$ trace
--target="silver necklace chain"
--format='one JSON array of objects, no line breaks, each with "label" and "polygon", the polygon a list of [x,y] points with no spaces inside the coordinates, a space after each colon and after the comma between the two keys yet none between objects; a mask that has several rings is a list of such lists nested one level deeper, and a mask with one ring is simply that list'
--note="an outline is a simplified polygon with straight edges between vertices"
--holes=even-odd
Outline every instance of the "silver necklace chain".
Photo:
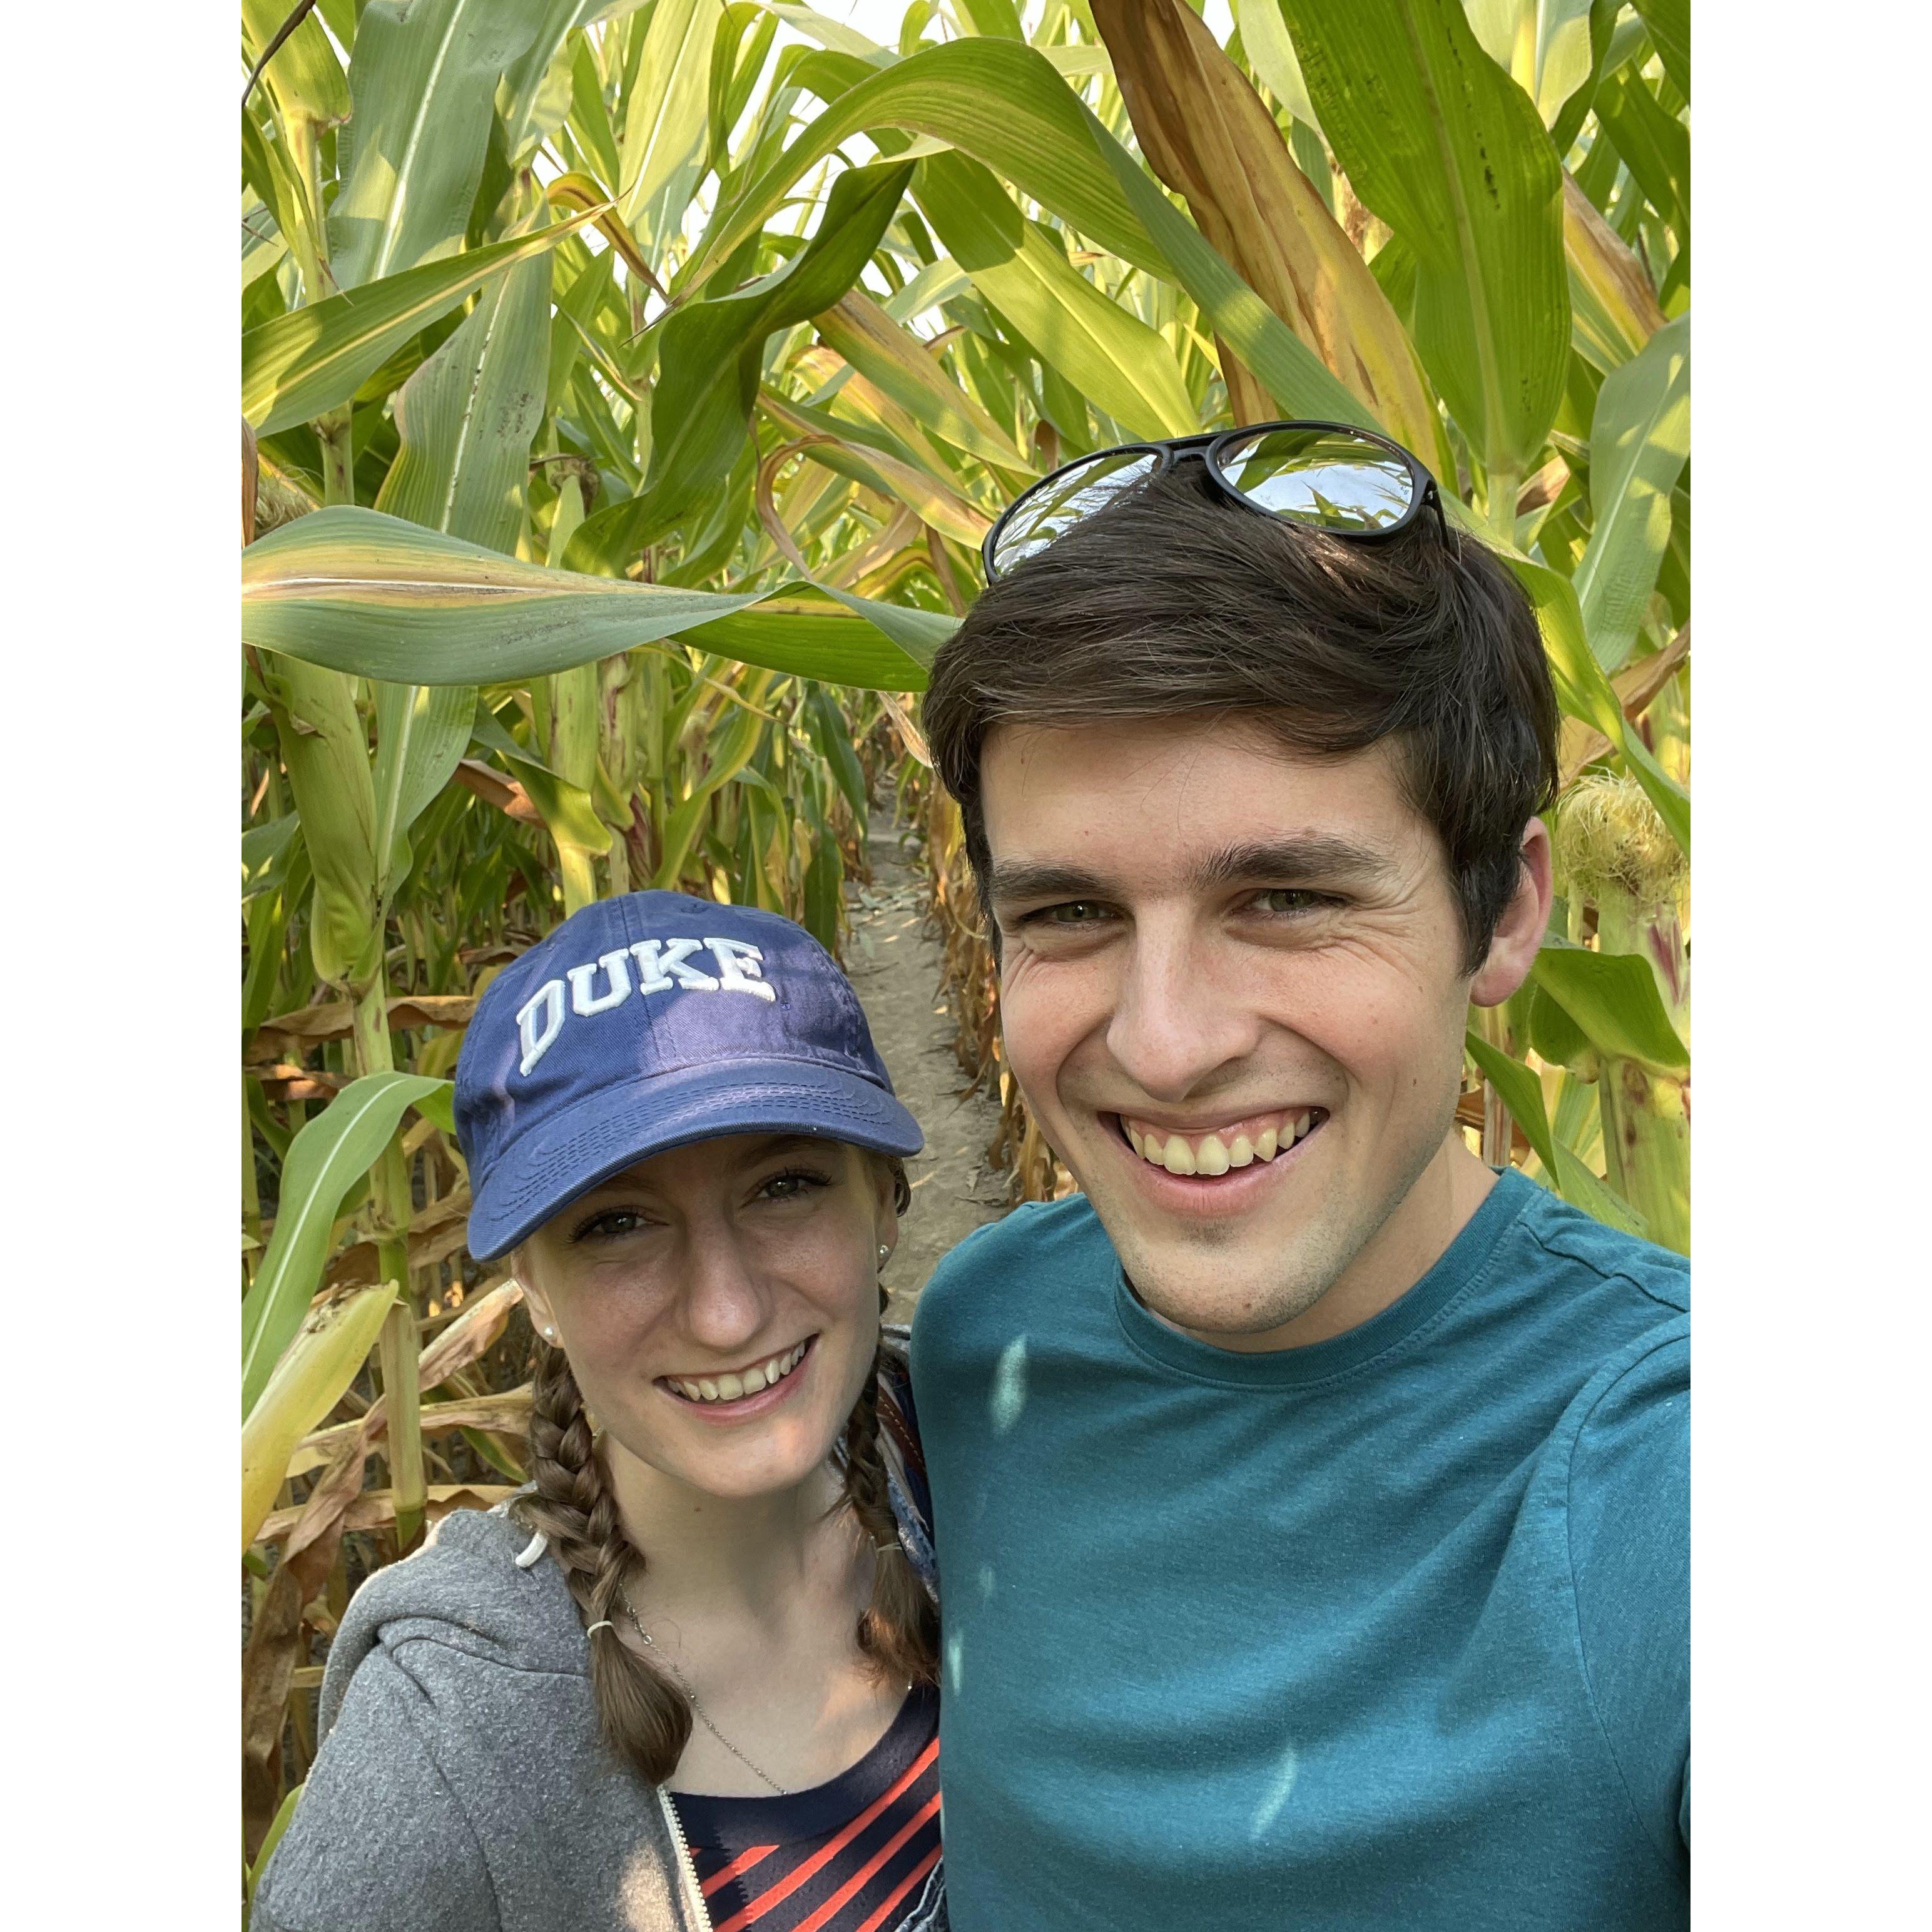
[{"label": "silver necklace chain", "polygon": [[722,1732],[704,1708],[691,1682],[678,1666],[657,1646],[622,1588],[618,1591],[618,1600],[638,1636],[661,1661],[683,1691],[694,1714],[716,1740],[777,1795],[787,1796],[793,1794],[748,1757],[746,1754]]}]

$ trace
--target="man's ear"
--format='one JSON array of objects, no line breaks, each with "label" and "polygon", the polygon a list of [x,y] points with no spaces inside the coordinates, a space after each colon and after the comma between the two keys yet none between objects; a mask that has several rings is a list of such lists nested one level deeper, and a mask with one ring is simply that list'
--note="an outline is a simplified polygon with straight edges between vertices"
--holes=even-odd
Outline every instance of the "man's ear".
[{"label": "man's ear", "polygon": [[1486,1007],[1501,1004],[1518,989],[1529,974],[1546,930],[1553,897],[1551,848],[1548,830],[1541,818],[1535,818],[1525,828],[1520,846],[1521,866],[1516,888],[1499,920],[1484,960],[1472,978],[1469,996],[1473,1004]]}]

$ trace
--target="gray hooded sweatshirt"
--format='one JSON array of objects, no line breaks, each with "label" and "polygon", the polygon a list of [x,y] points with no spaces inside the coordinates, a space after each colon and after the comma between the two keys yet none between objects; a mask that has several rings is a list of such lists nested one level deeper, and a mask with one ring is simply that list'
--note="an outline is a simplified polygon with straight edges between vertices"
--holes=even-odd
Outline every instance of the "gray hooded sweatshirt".
[{"label": "gray hooded sweatshirt", "polygon": [[[256,1893],[250,1932],[710,1932],[710,1924],[668,1796],[616,1760],[602,1737],[590,1673],[588,1640],[561,1568],[548,1552],[521,1566],[532,1534],[501,1505],[489,1512],[453,1511],[418,1552],[372,1575],[353,1597],[329,1652],[319,1718],[326,1742]],[[904,1390],[903,1369],[884,1381],[882,1440],[902,1546],[930,1588],[934,1582],[928,1501],[915,1438],[895,1397]]]}]

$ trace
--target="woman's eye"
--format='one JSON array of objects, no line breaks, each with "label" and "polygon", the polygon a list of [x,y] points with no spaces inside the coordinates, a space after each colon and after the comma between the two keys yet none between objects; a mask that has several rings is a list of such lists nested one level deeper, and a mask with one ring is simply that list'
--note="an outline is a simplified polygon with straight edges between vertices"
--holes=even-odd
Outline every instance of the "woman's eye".
[{"label": "woman's eye", "polygon": [[759,1198],[772,1202],[787,1202],[800,1200],[829,1186],[829,1176],[809,1171],[794,1170],[775,1175],[762,1183],[758,1191]]},{"label": "woman's eye", "polygon": [[572,1242],[596,1242],[619,1238],[636,1232],[644,1225],[644,1218],[636,1210],[629,1208],[611,1208],[602,1210],[590,1216],[576,1227],[572,1234]]}]

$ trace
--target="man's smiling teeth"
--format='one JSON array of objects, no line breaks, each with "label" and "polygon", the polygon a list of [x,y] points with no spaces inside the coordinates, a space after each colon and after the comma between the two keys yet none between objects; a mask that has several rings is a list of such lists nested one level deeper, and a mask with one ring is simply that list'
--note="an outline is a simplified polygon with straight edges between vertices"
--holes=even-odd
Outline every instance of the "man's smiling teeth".
[{"label": "man's smiling teeth", "polygon": [[692,1379],[668,1376],[663,1378],[686,1399],[698,1402],[732,1401],[760,1391],[790,1374],[805,1354],[807,1343],[801,1343],[741,1372]]},{"label": "man's smiling teeth", "polygon": [[1324,1116],[1319,1108],[1249,1118],[1206,1134],[1184,1135],[1123,1116],[1122,1126],[1136,1153],[1146,1161],[1176,1174],[1217,1176],[1258,1161],[1268,1162],[1306,1136]]}]

